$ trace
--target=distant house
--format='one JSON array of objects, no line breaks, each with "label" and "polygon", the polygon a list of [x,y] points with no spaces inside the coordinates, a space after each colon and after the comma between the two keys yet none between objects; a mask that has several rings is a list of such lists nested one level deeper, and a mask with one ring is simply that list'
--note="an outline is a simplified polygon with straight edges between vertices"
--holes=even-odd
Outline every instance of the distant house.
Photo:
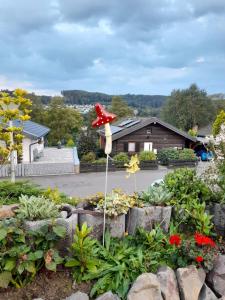
[{"label": "distant house", "polygon": [[13,121],[13,126],[22,128],[22,133],[24,136],[22,143],[22,156],[20,160],[22,162],[29,163],[27,162],[32,162],[39,156],[40,156],[43,151],[44,147],[44,139],[50,130],[50,129],[44,126],[39,124],[32,121],[26,121],[22,123],[18,120],[14,120],[16,121]]},{"label": "distant house", "polygon": [[[195,138],[171,125],[155,117],[150,117],[152,118],[138,119],[134,118],[121,121],[111,125],[113,146],[112,144],[113,153],[126,152],[130,154],[137,153],[144,150],[147,151],[154,151],[156,152],[163,148],[175,148],[179,149],[188,148],[193,148],[197,140]],[[104,129],[99,130],[101,147],[104,148],[105,140]]]}]

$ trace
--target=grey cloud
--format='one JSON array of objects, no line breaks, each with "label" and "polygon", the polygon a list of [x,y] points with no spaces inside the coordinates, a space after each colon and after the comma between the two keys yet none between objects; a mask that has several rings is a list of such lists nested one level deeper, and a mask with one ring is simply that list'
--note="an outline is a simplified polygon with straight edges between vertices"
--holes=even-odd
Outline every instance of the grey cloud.
[{"label": "grey cloud", "polygon": [[0,78],[4,76],[15,81],[30,82],[36,89],[48,89],[57,91],[74,88],[117,93],[129,92],[134,93],[168,93],[174,88],[181,88],[195,81],[204,88],[209,87],[210,91],[224,92],[223,82],[225,66],[224,56],[225,50],[225,14],[223,1],[197,0],[186,1],[182,0],[122,0],[107,1],[103,0],[41,0],[37,1],[23,0],[14,1],[10,0],[6,1],[0,0]]}]

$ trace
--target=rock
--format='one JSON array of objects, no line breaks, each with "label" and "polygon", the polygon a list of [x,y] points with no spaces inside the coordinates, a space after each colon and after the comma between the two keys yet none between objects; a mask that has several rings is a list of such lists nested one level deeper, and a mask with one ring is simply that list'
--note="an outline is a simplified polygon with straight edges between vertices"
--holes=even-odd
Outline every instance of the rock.
[{"label": "rock", "polygon": [[14,210],[18,208],[19,206],[18,204],[14,204],[12,205],[4,205],[1,207],[0,208],[0,219],[9,218],[14,217],[15,215],[15,214]]},{"label": "rock", "polygon": [[213,222],[217,233],[223,236],[225,236],[225,204],[214,204],[214,205],[210,207],[210,212],[213,216],[212,222],[213,220]]},{"label": "rock", "polygon": [[190,266],[186,268],[178,268],[177,271],[177,278],[180,291],[181,300],[198,300],[198,299],[200,292],[205,280],[205,276],[206,276],[203,270],[202,269],[196,270],[198,269],[194,266]]},{"label": "rock", "polygon": [[209,287],[205,284],[204,284],[200,293],[198,300],[216,300],[218,299]]},{"label": "rock", "polygon": [[63,300],[89,300],[89,296],[86,294],[79,291],[66,298]]},{"label": "rock", "polygon": [[41,298],[33,298],[35,299],[31,299],[34,300],[45,300]]},{"label": "rock", "polygon": [[66,211],[61,211],[60,213],[60,217],[64,219],[66,219],[68,214],[67,213]]},{"label": "rock", "polygon": [[[60,240],[57,246],[59,250],[61,255],[65,255],[68,254],[68,250],[67,250],[71,245],[72,244],[75,231],[78,222],[78,218],[77,214],[72,214],[69,218],[63,219],[65,218],[57,218],[56,221],[56,225],[64,226],[66,230],[66,234],[64,238]],[[51,219],[47,219],[45,220],[29,221],[25,221],[24,223],[26,230],[31,230],[36,231],[40,230],[41,227],[47,224],[52,224],[52,220]]]},{"label": "rock", "polygon": [[139,276],[133,284],[128,294],[127,299],[128,300],[162,300],[162,298],[160,288],[160,284],[158,280],[156,275],[151,273],[143,273],[143,274]]},{"label": "rock", "polygon": [[176,276],[174,271],[169,267],[162,267],[158,270],[157,274],[158,280],[159,280],[162,294],[164,300],[178,300],[180,299]]},{"label": "rock", "polygon": [[171,215],[172,210],[170,206],[165,207],[157,206],[148,206],[150,207],[145,207],[141,208],[135,207],[130,210],[130,215],[128,215],[128,233],[130,234],[134,234],[137,228],[140,227],[144,228],[146,230],[151,230],[154,226],[156,224],[160,224],[161,228],[166,232],[168,231]]},{"label": "rock", "polygon": [[109,292],[107,292],[103,294],[96,298],[96,300],[120,300],[120,299],[117,295],[113,294],[110,290]]},{"label": "rock", "polygon": [[[92,232],[88,235],[90,236],[100,240],[102,238],[103,232],[103,215],[102,215],[101,215],[79,214],[79,226],[81,227],[83,223],[87,223],[88,227],[92,227]],[[106,217],[106,227],[109,231],[112,237],[116,237],[120,238],[124,236],[125,230],[125,215],[121,215],[113,218]]]},{"label": "rock", "polygon": [[207,281],[208,281],[213,290],[221,296],[225,296],[225,255],[219,255],[216,260],[214,264],[213,268],[210,272],[207,277]]}]

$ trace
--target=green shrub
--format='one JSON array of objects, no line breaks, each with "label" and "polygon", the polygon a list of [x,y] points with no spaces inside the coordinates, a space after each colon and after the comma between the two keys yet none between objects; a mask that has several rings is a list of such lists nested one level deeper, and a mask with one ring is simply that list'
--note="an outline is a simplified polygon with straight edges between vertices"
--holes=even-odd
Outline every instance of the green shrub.
[{"label": "green shrub", "polygon": [[157,156],[159,160],[162,164],[169,164],[167,163],[171,160],[178,160],[179,158],[179,154],[178,150],[171,148],[166,148],[161,150],[160,150]]},{"label": "green shrub", "polygon": [[156,184],[158,185],[150,186],[147,191],[142,192],[139,196],[143,203],[147,205],[166,205],[168,202],[172,197],[172,195],[163,184]]},{"label": "green shrub", "polygon": [[197,175],[195,170],[187,168],[181,168],[174,170],[174,171],[167,174],[164,179],[165,186],[172,195],[174,197],[179,201],[185,201],[186,195],[190,196],[194,199],[198,199],[202,202],[208,202],[211,200],[212,194],[211,190],[207,187],[207,186]]},{"label": "green shrub", "polygon": [[142,161],[147,161],[156,160],[156,156],[154,152],[150,151],[144,151],[140,152],[139,156],[139,160]]},{"label": "green shrub", "polygon": [[115,164],[122,166],[125,166],[123,165],[129,163],[129,158],[127,153],[121,152],[117,154],[113,157]]},{"label": "green shrub", "polygon": [[44,189],[42,189],[36,185],[28,182],[29,181],[17,181],[16,183],[12,183],[9,181],[0,181],[0,205],[3,204],[5,205],[10,204],[17,203],[19,202],[19,198],[21,195],[34,196],[39,196],[42,194],[43,190]]},{"label": "green shrub", "polygon": [[174,218],[177,223],[183,224],[187,225],[184,227],[190,231],[195,231],[197,230],[202,233],[209,235],[211,231],[212,227],[211,216],[205,212],[205,203],[210,203],[213,199],[214,196],[211,190],[205,184],[201,179],[197,177],[195,170],[185,168],[181,168],[183,169],[178,169],[166,175],[164,181],[166,187],[172,195],[172,199],[169,203],[174,206],[174,212],[175,210]]},{"label": "green shrub", "polygon": [[73,140],[71,139],[70,138],[67,142],[66,147],[71,147],[71,148],[75,147],[75,144]]},{"label": "green shrub", "polygon": [[0,288],[7,288],[10,284],[18,288],[22,287],[29,282],[32,281],[39,270],[44,267],[51,271],[56,271],[57,265],[63,262],[63,261],[55,247],[56,243],[65,235],[65,228],[58,226],[51,226],[45,225],[38,231],[25,232],[20,221],[13,219],[0,221]]},{"label": "green shrub", "polygon": [[105,166],[106,162],[106,158],[104,157],[100,158],[99,159],[94,161],[93,163],[96,164],[104,164]]},{"label": "green shrub", "polygon": [[81,157],[81,161],[84,162],[88,163],[92,163],[96,160],[96,156],[94,152],[87,152],[89,153],[85,154]]},{"label": "green shrub", "polygon": [[195,154],[194,150],[185,148],[185,149],[179,151],[179,160],[197,160],[197,158]]},{"label": "green shrub", "polygon": [[19,207],[16,212],[17,212],[17,216],[22,219],[28,220],[30,221],[47,219],[52,218],[57,218],[59,215],[59,211],[56,205],[50,200],[43,197],[39,197],[33,196],[30,197],[26,195],[22,195],[19,200],[20,202]]}]

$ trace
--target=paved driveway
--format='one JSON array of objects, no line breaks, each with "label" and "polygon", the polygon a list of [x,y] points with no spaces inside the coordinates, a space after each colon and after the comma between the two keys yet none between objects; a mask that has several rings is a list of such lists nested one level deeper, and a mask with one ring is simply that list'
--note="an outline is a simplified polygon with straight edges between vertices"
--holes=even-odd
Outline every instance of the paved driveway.
[{"label": "paved driveway", "polygon": [[[90,195],[99,192],[104,192],[105,177],[105,173],[90,173],[86,174],[82,173],[84,174],[70,175],[56,176],[34,177],[28,178],[33,182],[38,184],[44,187],[58,187],[59,190],[71,196],[78,196],[82,197]],[[120,188],[129,193],[134,192],[134,180],[133,176],[126,178],[126,171],[119,171],[117,172],[110,172],[108,178],[108,191],[114,188]],[[146,189],[152,182],[163,177],[169,171],[165,168],[161,168],[157,170],[151,170],[141,171],[136,174],[137,184],[137,189],[138,191]]]},{"label": "paved driveway", "polygon": [[[44,187],[58,187],[59,190],[65,193],[70,196],[78,196],[83,197],[100,192],[104,192],[105,178],[105,173],[81,173],[83,174],[55,176],[35,177],[28,178],[28,179]],[[166,174],[172,170],[165,167],[160,166],[158,170],[152,170],[140,171],[136,174],[137,184],[137,191],[145,190],[155,180],[163,178]],[[120,188],[126,192],[131,193],[134,191],[134,179],[132,175],[128,180],[126,177],[127,173],[124,171],[120,171],[116,172],[110,172],[108,179],[108,191],[110,191],[114,188]],[[209,163],[199,162],[197,169],[199,176],[209,165]]]}]

